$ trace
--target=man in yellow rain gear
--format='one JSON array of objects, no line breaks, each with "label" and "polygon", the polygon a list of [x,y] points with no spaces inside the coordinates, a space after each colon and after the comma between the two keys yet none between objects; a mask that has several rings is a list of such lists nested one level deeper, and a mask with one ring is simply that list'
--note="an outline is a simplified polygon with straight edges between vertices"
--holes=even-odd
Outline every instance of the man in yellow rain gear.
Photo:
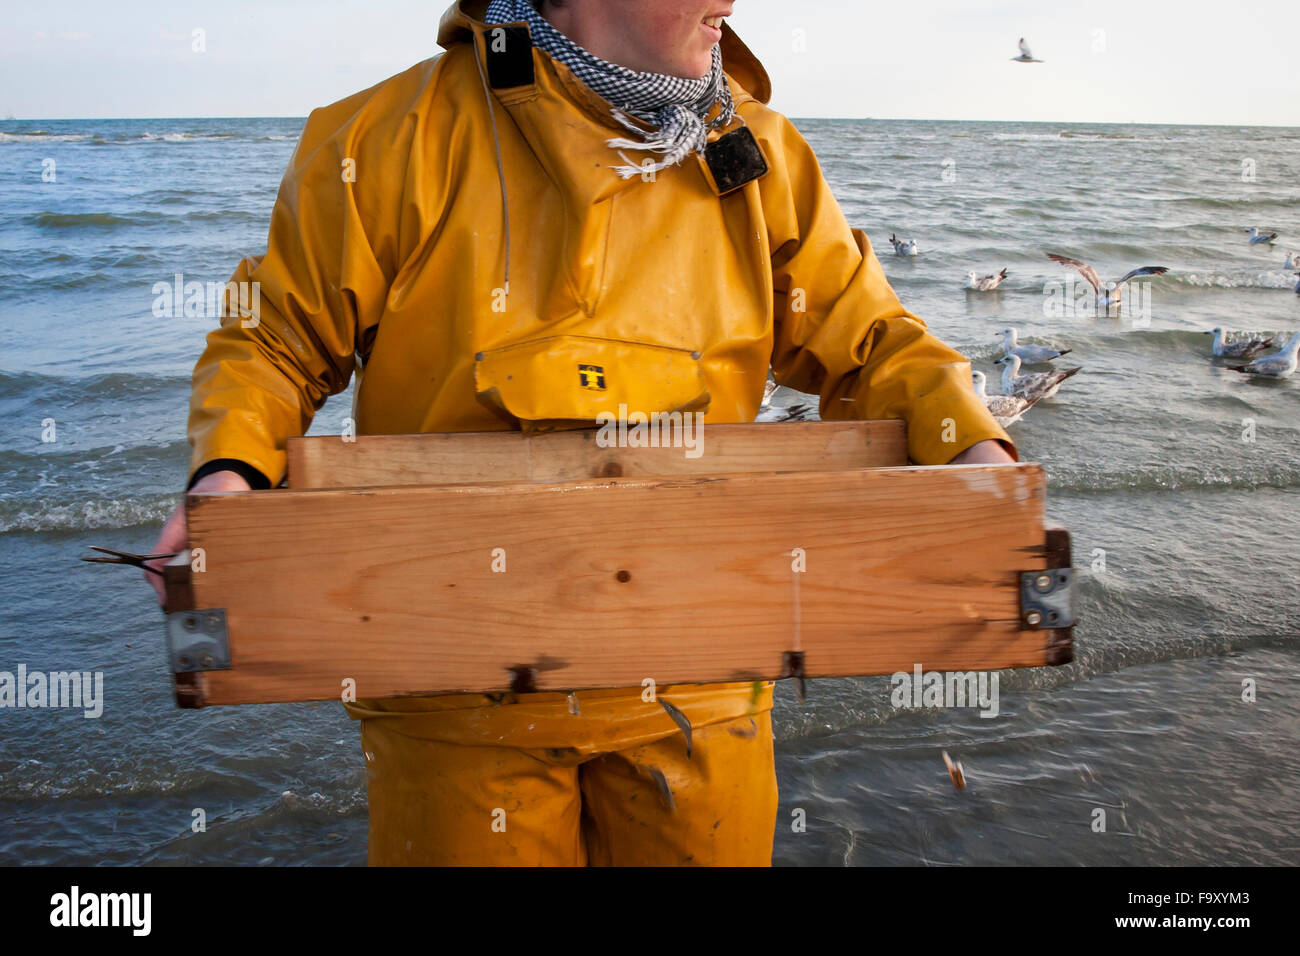
[{"label": "man in yellow rain gear", "polygon": [[[593,408],[705,412],[708,423],[753,421],[770,365],[777,382],[820,395],[823,419],[903,418],[913,462],[1011,462],[1016,449],[972,391],[969,364],[899,304],[865,235],[849,228],[806,142],[787,119],[765,106],[771,89],[764,69],[724,22],[731,0],[462,0],[445,13],[437,39],[447,52],[310,116],[274,206],[266,253],[241,262],[233,280],[260,283],[260,313],[223,319],[195,368],[190,424],[193,490],[236,490],[277,485],[284,475],[286,439],[303,434],[320,405],[358,374],[355,419],[360,434],[478,431],[593,419]],[[370,800],[370,861],[375,864],[769,864],[777,805],[769,682],[657,688],[693,727],[693,751],[663,705],[637,688],[564,695],[545,693],[360,701],[347,708],[360,721]],[[157,553],[185,547],[183,511],[165,526]]]}]

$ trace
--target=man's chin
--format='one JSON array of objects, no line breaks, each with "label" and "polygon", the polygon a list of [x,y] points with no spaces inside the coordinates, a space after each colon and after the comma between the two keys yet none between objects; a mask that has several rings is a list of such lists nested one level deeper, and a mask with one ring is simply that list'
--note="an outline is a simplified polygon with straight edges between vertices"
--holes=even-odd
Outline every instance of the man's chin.
[{"label": "man's chin", "polygon": [[712,68],[712,47],[702,58],[675,65],[670,74],[680,78],[692,80],[698,80],[708,76]]}]

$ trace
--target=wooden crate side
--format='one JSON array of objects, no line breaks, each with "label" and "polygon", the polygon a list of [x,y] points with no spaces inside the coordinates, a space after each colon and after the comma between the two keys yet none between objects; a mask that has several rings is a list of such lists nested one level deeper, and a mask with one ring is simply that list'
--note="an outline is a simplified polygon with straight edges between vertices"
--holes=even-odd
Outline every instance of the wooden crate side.
[{"label": "wooden crate side", "polygon": [[358,437],[348,443],[337,437],[298,438],[288,441],[288,484],[291,489],[331,488],[484,482],[553,482],[599,477],[679,475],[785,471],[825,471],[906,465],[907,457],[904,422],[894,420],[856,422],[803,422],[703,425],[701,442],[693,449],[678,447],[600,447],[597,430],[587,429],[536,434],[506,431]]},{"label": "wooden crate side", "polygon": [[[190,579],[197,607],[226,607],[235,669],[204,674],[204,705],[338,698],[348,677],[362,697],[508,690],[519,669],[530,669],[538,691],[618,686],[782,677],[788,652],[803,653],[807,677],[892,673],[921,664],[926,670],[970,670],[1043,665],[1053,632],[1020,630],[1017,572],[1044,568],[1044,476],[1037,464],[594,480],[545,485],[495,484],[191,496],[189,507],[190,544],[206,550],[206,570]],[[793,570],[801,548],[806,571]]]}]

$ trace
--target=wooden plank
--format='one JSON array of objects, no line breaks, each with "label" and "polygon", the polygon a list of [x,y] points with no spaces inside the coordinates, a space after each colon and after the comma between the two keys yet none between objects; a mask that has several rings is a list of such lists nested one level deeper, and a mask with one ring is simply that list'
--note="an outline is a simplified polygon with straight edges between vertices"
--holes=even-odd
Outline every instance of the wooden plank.
[{"label": "wooden plank", "polygon": [[[1043,666],[1058,632],[1020,629],[1017,572],[1045,568],[1044,475],[1038,464],[998,466],[912,467],[848,471],[588,480],[549,484],[494,484],[191,495],[187,505],[191,547],[205,548],[207,570],[188,576],[194,606],[227,610],[234,669],[204,673],[188,693],[193,705],[337,699],[347,677],[363,697],[508,690],[518,669],[530,669],[537,690],[638,686],[648,676],[660,684],[785,677],[788,652],[803,653],[807,677],[893,673],[920,664],[928,671]],[[794,548],[806,554],[806,572],[792,571]],[[503,549],[506,571],[493,572],[494,549]]]},{"label": "wooden plank", "polygon": [[838,422],[800,422],[704,425],[699,457],[689,457],[682,447],[600,447],[595,428],[530,435],[514,431],[358,437],[348,443],[337,437],[298,438],[288,441],[288,485],[294,489],[489,482],[551,482],[594,477],[650,476],[787,471],[831,471],[907,464],[905,425],[901,420]]}]

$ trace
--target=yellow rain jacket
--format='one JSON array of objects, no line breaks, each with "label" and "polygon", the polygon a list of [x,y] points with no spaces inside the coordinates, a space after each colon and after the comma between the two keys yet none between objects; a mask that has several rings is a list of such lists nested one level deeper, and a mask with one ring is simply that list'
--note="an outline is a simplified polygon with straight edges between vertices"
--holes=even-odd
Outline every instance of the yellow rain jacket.
[{"label": "yellow rain jacket", "polygon": [[[605,142],[624,133],[605,102],[542,51],[530,50],[533,74],[515,87],[494,82],[483,1],[463,0],[445,14],[437,40],[448,52],[311,115],[281,186],[264,255],[242,261],[232,281],[260,283],[258,321],[234,315],[212,334],[196,368],[189,427],[194,469],[217,458],[243,460],[276,484],[284,475],[286,439],[303,434],[317,409],[364,367],[356,398],[356,429],[363,434],[475,431],[592,422],[598,412],[703,410],[706,423],[751,422],[758,410],[770,363],[777,382],[820,396],[823,419],[903,418],[907,421],[909,456],[919,464],[941,464],[985,438],[1012,444],[971,389],[970,365],[899,304],[864,233],[849,227],[808,145],[787,119],[766,107],[770,85],[764,69],[728,28],[722,52],[738,116],[709,140],[746,126],[760,147],[768,172],[724,196],[700,155],[651,176],[621,179],[610,167],[624,162]],[[564,695],[540,694],[498,702],[480,696],[361,702],[349,710],[366,725],[391,727],[387,758],[396,762],[393,740],[535,748],[587,756],[667,740],[679,731],[658,704],[644,702],[639,689],[580,694],[582,715],[571,714]],[[770,772],[770,683],[660,688],[698,728],[761,719]],[[376,768],[372,762],[372,862],[412,859],[408,834],[375,840]],[[752,856],[702,855],[697,860],[757,859],[770,852],[770,816]],[[771,779],[755,783],[775,812]],[[728,737],[738,745],[753,737],[748,730]]]}]

